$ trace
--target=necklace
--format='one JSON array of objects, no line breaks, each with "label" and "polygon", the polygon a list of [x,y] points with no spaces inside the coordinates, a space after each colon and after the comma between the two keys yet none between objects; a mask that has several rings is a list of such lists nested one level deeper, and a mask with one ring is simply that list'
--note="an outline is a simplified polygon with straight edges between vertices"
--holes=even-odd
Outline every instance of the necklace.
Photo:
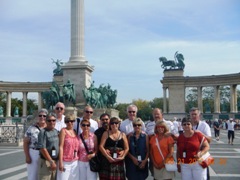
[{"label": "necklace", "polygon": [[69,129],[66,129],[68,133],[72,136],[74,136],[74,134],[73,130]]},{"label": "necklace", "polygon": [[113,133],[112,131],[112,135],[111,133],[113,139],[116,140],[119,138],[119,133],[117,132]]}]

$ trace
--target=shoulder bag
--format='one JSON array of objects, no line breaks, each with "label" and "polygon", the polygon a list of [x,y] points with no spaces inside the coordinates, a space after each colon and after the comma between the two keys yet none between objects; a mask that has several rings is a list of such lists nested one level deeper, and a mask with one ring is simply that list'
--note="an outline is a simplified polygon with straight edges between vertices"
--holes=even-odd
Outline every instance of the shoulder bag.
[{"label": "shoulder bag", "polygon": [[[209,166],[214,163],[214,158],[209,154],[211,153],[207,152],[203,155],[202,156],[202,157],[198,159],[198,163],[204,168],[208,167]],[[201,142],[200,145],[199,150],[200,150],[202,145],[205,138],[206,137],[203,137]]]},{"label": "shoulder bag", "polygon": [[[177,171],[178,170],[177,165],[178,164],[174,161],[169,161],[165,163],[165,169],[168,171]],[[156,144],[161,155],[164,161],[164,157],[160,148],[160,145],[158,141],[157,137],[155,138],[156,140]]]},{"label": "shoulder bag", "polygon": [[[94,157],[93,157],[89,160],[90,170],[94,172],[99,172],[100,170],[100,166],[101,166],[99,157],[98,157],[96,153]],[[86,150],[87,154],[92,154],[92,152],[89,152],[88,148],[82,136],[82,134],[80,134],[80,137],[83,143]]]}]

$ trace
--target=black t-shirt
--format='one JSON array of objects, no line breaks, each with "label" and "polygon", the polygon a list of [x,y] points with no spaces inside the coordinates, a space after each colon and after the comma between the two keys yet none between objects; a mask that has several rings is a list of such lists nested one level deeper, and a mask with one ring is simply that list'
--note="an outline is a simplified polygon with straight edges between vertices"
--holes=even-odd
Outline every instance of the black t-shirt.
[{"label": "black t-shirt", "polygon": [[218,128],[219,128],[219,123],[218,122],[214,122],[214,124],[213,125]]}]

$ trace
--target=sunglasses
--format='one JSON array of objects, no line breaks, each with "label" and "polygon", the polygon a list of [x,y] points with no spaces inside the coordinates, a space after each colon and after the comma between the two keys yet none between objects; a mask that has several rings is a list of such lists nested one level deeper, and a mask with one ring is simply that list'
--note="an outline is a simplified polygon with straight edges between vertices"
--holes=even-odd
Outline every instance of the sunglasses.
[{"label": "sunglasses", "polygon": [[65,108],[59,107],[54,108],[57,110],[61,110],[61,111]]},{"label": "sunglasses", "polygon": [[140,124],[133,124],[133,127],[139,127],[143,125]]},{"label": "sunglasses", "polygon": [[90,124],[81,124],[82,127],[90,127]]},{"label": "sunglasses", "polygon": [[74,120],[66,120],[65,123],[70,123],[68,122],[74,123],[76,121]]},{"label": "sunglasses", "polygon": [[111,125],[116,124],[116,125],[120,123],[118,122],[112,122],[110,123]]},{"label": "sunglasses", "polygon": [[93,114],[93,111],[90,111],[86,110],[85,112],[89,114]]},{"label": "sunglasses", "polygon": [[55,119],[51,119],[47,120],[47,122],[55,122],[57,120]]},{"label": "sunglasses", "polygon": [[190,123],[183,123],[183,126],[190,126],[192,124]]},{"label": "sunglasses", "polygon": [[110,119],[106,118],[102,118],[104,119],[101,119],[101,121],[108,121]]},{"label": "sunglasses", "polygon": [[38,117],[42,117],[46,118],[46,115],[38,115]]},{"label": "sunglasses", "polygon": [[165,126],[157,126],[157,128],[165,128]]},{"label": "sunglasses", "polygon": [[131,113],[129,114],[134,113],[137,111],[128,111],[128,113]]}]

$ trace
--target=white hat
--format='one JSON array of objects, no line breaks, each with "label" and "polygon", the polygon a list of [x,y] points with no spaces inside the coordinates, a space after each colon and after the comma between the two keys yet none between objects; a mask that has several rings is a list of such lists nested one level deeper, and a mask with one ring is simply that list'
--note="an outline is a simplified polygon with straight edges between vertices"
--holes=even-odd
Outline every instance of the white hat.
[{"label": "white hat", "polygon": [[215,122],[218,122],[218,119],[216,117]]},{"label": "white hat", "polygon": [[231,121],[234,119],[232,118],[228,119]]}]

